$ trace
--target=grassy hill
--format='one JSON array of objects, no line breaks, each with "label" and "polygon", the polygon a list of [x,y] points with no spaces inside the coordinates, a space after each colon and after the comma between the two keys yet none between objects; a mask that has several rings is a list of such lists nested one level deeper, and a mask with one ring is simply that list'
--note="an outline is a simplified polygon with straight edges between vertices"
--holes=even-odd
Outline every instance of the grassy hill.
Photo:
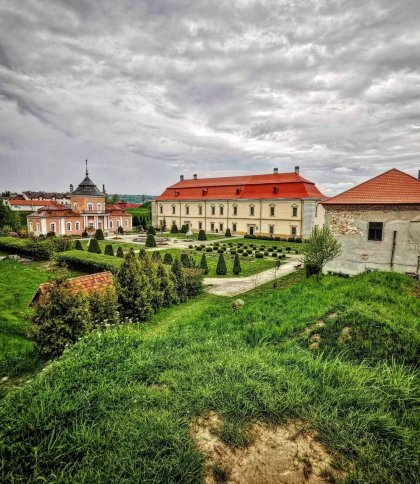
[{"label": "grassy hill", "polygon": [[239,447],[247,444],[246,428],[255,420],[276,424],[293,419],[302,420],[317,432],[322,443],[337,456],[335,465],[346,469],[349,482],[415,482],[419,474],[418,412],[419,382],[415,364],[419,346],[420,301],[418,285],[400,274],[373,273],[348,279],[326,276],[319,284],[295,274],[282,279],[280,288],[262,287],[246,294],[244,307],[234,312],[229,298],[203,295],[180,306],[160,311],[151,323],[139,326],[129,325],[88,335],[31,382],[8,395],[0,404],[0,452],[2,465],[0,478],[3,482],[44,480],[48,482],[199,482],[203,475],[203,457],[196,448],[189,432],[191,421],[210,410],[218,413],[224,423],[219,435],[226,444]]}]

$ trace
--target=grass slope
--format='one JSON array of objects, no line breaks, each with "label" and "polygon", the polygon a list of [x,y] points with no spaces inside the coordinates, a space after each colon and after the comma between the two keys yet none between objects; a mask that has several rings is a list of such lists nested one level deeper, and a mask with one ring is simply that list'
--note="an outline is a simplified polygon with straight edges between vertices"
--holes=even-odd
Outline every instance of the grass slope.
[{"label": "grass slope", "polygon": [[[291,418],[302,418],[318,431],[321,441],[351,462],[349,482],[385,483],[415,482],[419,474],[418,414],[419,380],[412,361],[418,347],[420,303],[414,294],[414,283],[399,274],[365,274],[352,279],[326,277],[318,284],[310,280],[299,281],[300,275],[294,274],[279,281],[280,289],[263,287],[244,296],[245,306],[236,313],[230,308],[230,299],[204,295],[182,306],[161,311],[149,325],[125,326],[88,335],[33,381],[8,395],[0,405],[0,451],[2,462],[0,477],[5,482],[43,480],[50,482],[198,482],[203,476],[203,458],[197,451],[188,433],[191,421],[211,408],[224,419],[223,440],[232,445],[242,445],[247,424],[256,419],[276,423]],[[319,351],[311,351],[304,330],[321,319],[330,324],[332,313],[338,322],[346,314],[351,315],[349,327],[355,320],[369,327],[370,349],[359,357],[360,341],[350,339],[339,349],[333,335],[325,335],[325,344]],[[388,350],[388,331],[394,331],[395,345]]]}]

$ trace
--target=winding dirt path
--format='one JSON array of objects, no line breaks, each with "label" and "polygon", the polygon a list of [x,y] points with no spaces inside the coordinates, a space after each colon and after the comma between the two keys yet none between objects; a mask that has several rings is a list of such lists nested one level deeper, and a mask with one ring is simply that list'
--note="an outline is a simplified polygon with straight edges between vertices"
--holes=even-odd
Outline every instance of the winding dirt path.
[{"label": "winding dirt path", "polygon": [[[204,278],[204,284],[206,292],[217,295],[232,297],[246,292],[274,280],[275,276],[275,269],[273,268],[256,274],[251,276],[231,278]],[[288,259],[287,263],[281,266],[277,271],[277,278],[285,276],[295,271],[295,266],[301,262],[296,256]]]}]

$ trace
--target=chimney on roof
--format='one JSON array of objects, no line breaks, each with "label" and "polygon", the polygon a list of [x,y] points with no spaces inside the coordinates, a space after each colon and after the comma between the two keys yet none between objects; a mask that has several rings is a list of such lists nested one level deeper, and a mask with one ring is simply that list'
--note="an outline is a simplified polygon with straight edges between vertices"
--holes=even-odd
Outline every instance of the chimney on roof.
[{"label": "chimney on roof", "polygon": [[184,175],[180,175],[180,181],[184,181]]},{"label": "chimney on roof", "polygon": [[278,168],[274,168],[273,170],[273,174],[278,174]]},{"label": "chimney on roof", "polygon": [[418,172],[418,178],[420,181],[420,169]]},{"label": "chimney on roof", "polygon": [[194,180],[197,180],[197,174],[194,174],[193,177]]},{"label": "chimney on roof", "polygon": [[70,184],[69,188],[69,192],[72,193],[74,188],[73,189],[73,184]]},{"label": "chimney on roof", "polygon": [[299,170],[299,166],[295,166],[295,173],[298,174],[299,174],[300,168]]},{"label": "chimney on roof", "polygon": [[104,194],[106,194],[105,186],[103,183],[103,187],[102,192]]}]

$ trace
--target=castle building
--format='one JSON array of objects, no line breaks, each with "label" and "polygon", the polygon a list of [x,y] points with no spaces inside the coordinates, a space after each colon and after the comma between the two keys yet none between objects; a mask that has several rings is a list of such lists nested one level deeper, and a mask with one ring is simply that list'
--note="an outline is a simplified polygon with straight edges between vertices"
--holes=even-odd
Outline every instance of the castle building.
[{"label": "castle building", "polygon": [[84,179],[77,188],[69,193],[69,205],[64,206],[60,204],[43,206],[27,217],[28,231],[36,235],[45,235],[53,231],[57,236],[74,235],[80,235],[85,231],[92,233],[97,229],[102,229],[105,234],[115,232],[121,227],[126,231],[132,231],[132,215],[122,208],[113,206],[108,208],[105,201],[105,192],[99,190],[89,177],[86,161],[86,175]]},{"label": "castle building", "polygon": [[168,229],[175,223],[180,229],[184,224],[191,230],[204,230],[208,232],[225,232],[228,227],[235,234],[242,234],[288,237],[308,237],[315,225],[324,225],[324,209],[320,203],[325,197],[312,182],[299,175],[299,167],[295,167],[295,171],[291,173],[278,173],[278,168],[271,174],[199,179],[195,174],[192,179],[185,179],[182,175],[179,182],[167,188],[154,202],[152,206],[153,225],[161,227],[165,225]]}]

